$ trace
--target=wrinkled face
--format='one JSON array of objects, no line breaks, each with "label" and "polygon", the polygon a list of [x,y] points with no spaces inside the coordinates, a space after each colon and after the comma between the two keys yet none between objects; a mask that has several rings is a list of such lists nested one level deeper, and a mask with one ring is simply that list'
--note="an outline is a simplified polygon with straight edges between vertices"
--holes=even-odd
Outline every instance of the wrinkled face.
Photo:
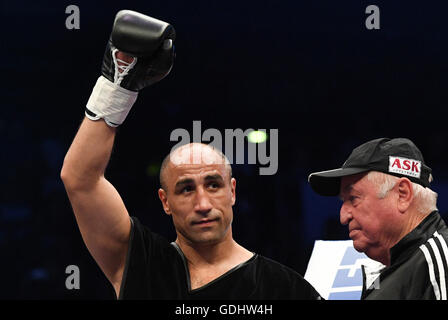
[{"label": "wrinkled face", "polygon": [[190,157],[187,153],[179,152],[173,155],[172,161],[167,165],[165,178],[167,190],[159,189],[159,195],[166,213],[171,215],[178,235],[178,239],[197,244],[211,244],[221,242],[227,237],[231,237],[231,224],[233,217],[232,207],[235,202],[235,191],[236,183],[235,179],[231,178],[228,166],[222,161],[222,157],[211,149],[201,147],[203,158],[199,161],[182,161],[181,158]]},{"label": "wrinkled face", "polygon": [[384,255],[394,243],[400,228],[399,214],[397,214],[396,197],[396,193],[392,190],[382,199],[378,198],[377,187],[367,179],[366,173],[354,175],[341,178],[340,198],[343,202],[340,212],[340,223],[348,226],[349,232],[349,236],[353,241],[354,248],[358,251],[365,252],[368,257],[376,257]]}]

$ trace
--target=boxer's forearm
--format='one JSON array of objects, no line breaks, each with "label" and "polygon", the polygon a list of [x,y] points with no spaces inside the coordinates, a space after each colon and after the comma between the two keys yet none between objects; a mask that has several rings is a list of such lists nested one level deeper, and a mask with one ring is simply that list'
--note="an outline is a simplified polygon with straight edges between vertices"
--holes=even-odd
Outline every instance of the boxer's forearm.
[{"label": "boxer's forearm", "polygon": [[116,129],[107,125],[103,120],[93,121],[85,118],[80,127],[65,157],[63,167],[61,173],[61,177],[67,187],[84,189],[93,186],[100,178],[104,177],[104,173],[111,155],[115,136]]}]

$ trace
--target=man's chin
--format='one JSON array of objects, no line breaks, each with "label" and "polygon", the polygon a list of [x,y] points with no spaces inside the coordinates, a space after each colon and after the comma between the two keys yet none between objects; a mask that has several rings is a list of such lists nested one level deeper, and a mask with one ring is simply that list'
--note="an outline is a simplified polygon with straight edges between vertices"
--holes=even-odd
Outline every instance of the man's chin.
[{"label": "man's chin", "polygon": [[367,250],[367,248],[366,244],[355,240],[353,240],[353,246],[356,251],[363,253]]},{"label": "man's chin", "polygon": [[378,261],[384,264],[385,264],[384,260],[382,259],[385,255],[385,252],[381,247],[371,244],[364,243],[360,241],[353,241],[353,246],[356,251],[363,253],[369,258],[373,260]]},{"label": "man's chin", "polygon": [[219,235],[212,233],[207,232],[199,235],[195,235],[193,238],[193,240],[196,244],[205,245],[213,245],[218,243],[223,240],[222,239]]}]

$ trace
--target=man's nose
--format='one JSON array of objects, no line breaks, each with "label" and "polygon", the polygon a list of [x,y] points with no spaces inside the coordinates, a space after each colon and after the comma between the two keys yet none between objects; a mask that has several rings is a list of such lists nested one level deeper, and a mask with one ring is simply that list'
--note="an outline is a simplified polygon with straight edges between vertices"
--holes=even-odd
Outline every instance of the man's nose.
[{"label": "man's nose", "polygon": [[194,208],[196,212],[204,214],[208,213],[212,208],[212,206],[209,195],[204,188],[200,187],[197,188],[195,203],[195,208]]},{"label": "man's nose", "polygon": [[344,202],[341,207],[340,212],[340,223],[343,225],[347,225],[353,218],[351,208],[349,204],[346,203],[348,202]]}]

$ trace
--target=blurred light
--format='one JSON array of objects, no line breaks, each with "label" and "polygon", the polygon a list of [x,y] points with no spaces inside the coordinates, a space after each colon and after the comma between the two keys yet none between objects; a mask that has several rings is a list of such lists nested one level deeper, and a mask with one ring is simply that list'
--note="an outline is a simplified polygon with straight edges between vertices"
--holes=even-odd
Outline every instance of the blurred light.
[{"label": "blurred light", "polygon": [[254,143],[262,143],[266,141],[267,140],[267,136],[266,132],[262,131],[253,131],[249,133],[247,137],[249,142]]},{"label": "blurred light", "polygon": [[0,207],[0,219],[4,221],[8,221],[15,222],[24,221],[29,218],[31,217],[32,212],[30,208],[28,206],[24,205],[19,205],[21,204],[15,205],[1,204]]},{"label": "blurred light", "polygon": [[153,164],[149,164],[146,169],[146,174],[151,177],[153,177],[158,176],[160,169],[160,164],[156,163],[151,163]]},{"label": "blurred light", "polygon": [[43,268],[36,268],[31,270],[30,275],[31,279],[36,280],[43,280],[48,278],[49,276],[49,274],[47,270]]}]

